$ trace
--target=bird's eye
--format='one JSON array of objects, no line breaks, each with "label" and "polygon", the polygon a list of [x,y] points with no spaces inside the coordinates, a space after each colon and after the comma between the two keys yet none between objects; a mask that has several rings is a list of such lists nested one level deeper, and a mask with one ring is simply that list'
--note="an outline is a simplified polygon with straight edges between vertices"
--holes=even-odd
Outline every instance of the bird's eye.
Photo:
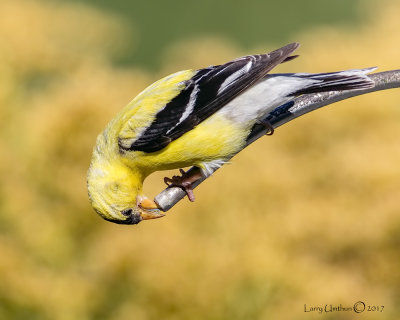
[{"label": "bird's eye", "polygon": [[133,208],[128,208],[130,209],[126,209],[122,211],[121,210],[121,214],[125,216],[131,216],[133,210],[131,209]]}]

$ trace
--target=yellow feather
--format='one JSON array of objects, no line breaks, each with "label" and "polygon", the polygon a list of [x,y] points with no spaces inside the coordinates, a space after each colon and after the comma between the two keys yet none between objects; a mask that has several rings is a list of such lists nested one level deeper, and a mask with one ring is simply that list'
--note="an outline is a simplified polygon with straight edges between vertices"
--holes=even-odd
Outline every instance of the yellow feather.
[{"label": "yellow feather", "polygon": [[129,103],[110,123],[108,127],[109,135],[113,138],[119,138],[124,140],[128,144],[135,139],[142,130],[150,125],[155,118],[156,113],[183,90],[186,87],[184,81],[189,79],[196,73],[192,69],[175,73],[159,80],[147,88]]},{"label": "yellow feather", "polygon": [[160,151],[152,153],[136,152],[129,154],[123,159],[126,165],[132,168],[139,168],[147,175],[155,171],[186,167],[192,165],[196,165],[201,167],[202,163],[214,160],[227,158],[241,148],[245,142],[248,132],[239,127],[225,118],[214,115],[201,123],[196,127],[172,142]]},{"label": "yellow feather", "polygon": [[118,144],[120,140],[129,145],[152,123],[159,111],[185,88],[185,81],[193,77],[196,71],[188,70],[179,72],[159,80],[145,90],[134,99],[108,124],[103,133],[98,136],[91,163],[88,173],[88,185],[89,197],[96,212],[104,218],[111,221],[124,223],[127,219],[123,213],[127,208],[131,208],[135,214],[140,215],[141,211],[139,204],[145,197],[142,193],[142,185],[145,178],[154,171],[185,167],[192,165],[203,167],[202,163],[217,160],[223,160],[239,150],[243,146],[249,131],[224,117],[215,114],[159,151],[150,153],[139,151],[129,151],[121,152]]}]

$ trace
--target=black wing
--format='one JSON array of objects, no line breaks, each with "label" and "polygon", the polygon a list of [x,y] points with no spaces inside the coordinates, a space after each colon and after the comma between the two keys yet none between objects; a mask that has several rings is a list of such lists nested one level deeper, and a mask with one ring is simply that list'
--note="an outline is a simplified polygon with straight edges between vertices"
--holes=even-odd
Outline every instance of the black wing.
[{"label": "black wing", "polygon": [[120,148],[133,151],[155,152],[161,150],[174,140],[191,130],[197,125],[220,109],[238,95],[261,79],[272,69],[277,65],[285,61],[290,61],[293,57],[289,55],[300,45],[296,43],[292,43],[268,54],[246,56],[229,62],[223,65],[213,66],[198,70],[196,74],[188,81],[185,88],[160,111],[157,114],[154,120],[151,124],[128,148],[120,144]]}]

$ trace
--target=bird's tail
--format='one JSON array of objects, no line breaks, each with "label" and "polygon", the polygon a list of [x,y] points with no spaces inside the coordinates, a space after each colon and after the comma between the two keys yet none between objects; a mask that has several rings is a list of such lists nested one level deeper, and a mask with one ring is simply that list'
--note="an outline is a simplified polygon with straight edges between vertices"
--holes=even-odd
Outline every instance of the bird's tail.
[{"label": "bird's tail", "polygon": [[374,87],[374,82],[366,75],[375,70],[376,66],[371,68],[358,69],[329,73],[309,74],[305,73],[301,73],[293,74],[293,76],[313,80],[318,80],[315,82],[310,84],[304,88],[298,90],[291,94],[295,96],[303,94],[307,94],[328,91],[350,90],[353,89],[366,89]]}]

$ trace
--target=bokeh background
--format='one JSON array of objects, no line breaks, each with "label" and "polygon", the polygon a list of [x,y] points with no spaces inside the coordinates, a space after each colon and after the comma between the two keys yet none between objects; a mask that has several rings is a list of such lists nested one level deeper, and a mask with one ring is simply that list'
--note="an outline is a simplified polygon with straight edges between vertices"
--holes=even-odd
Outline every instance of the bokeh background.
[{"label": "bokeh background", "polygon": [[[225,1],[59,1],[0,0],[0,319],[136,319],[399,319],[400,308],[400,92],[396,90],[375,93],[342,102],[293,121],[248,148],[196,190],[197,202],[182,201],[163,218],[133,226],[122,226],[105,222],[94,213],[88,201],[85,177],[96,136],[117,111],[150,83],[173,71],[216,64],[241,55],[269,51],[292,41],[301,42],[300,58],[279,67],[279,72],[322,72],[378,65],[381,71],[400,68],[400,4],[397,0],[329,1],[249,1],[237,3]],[[345,312],[325,314],[305,313],[303,308],[328,304],[350,306],[360,300],[372,306],[384,306],[383,312]],[[148,195],[154,196],[164,188],[161,173],[150,177],[145,186]]]}]

